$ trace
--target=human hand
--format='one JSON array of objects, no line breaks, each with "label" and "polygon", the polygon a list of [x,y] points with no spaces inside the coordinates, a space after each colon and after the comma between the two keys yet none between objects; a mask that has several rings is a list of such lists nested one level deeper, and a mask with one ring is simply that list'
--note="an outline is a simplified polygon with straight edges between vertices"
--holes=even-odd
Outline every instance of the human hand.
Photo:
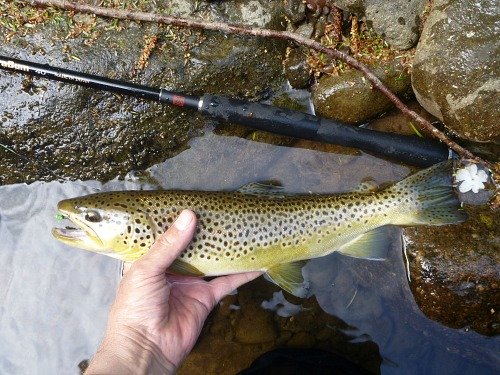
[{"label": "human hand", "polygon": [[168,373],[174,373],[194,345],[209,313],[223,297],[243,284],[252,280],[259,276],[261,272],[253,272],[224,276],[208,281],[195,277],[172,275],[165,271],[191,241],[196,225],[196,217],[192,211],[184,210],[170,228],[160,237],[146,254],[129,266],[119,286],[116,299],[110,311],[105,337],[98,351],[89,366],[85,374]]}]

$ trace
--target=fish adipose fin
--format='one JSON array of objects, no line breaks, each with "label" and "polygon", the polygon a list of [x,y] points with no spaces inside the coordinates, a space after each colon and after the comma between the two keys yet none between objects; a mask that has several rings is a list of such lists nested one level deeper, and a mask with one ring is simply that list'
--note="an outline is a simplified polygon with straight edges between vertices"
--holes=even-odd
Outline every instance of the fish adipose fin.
[{"label": "fish adipose fin", "polygon": [[467,213],[461,209],[460,203],[453,187],[453,164],[452,160],[448,160],[421,171],[401,181],[390,188],[387,191],[403,198],[410,197],[410,206],[406,214],[403,214],[395,224],[404,225],[414,225],[418,224],[433,225],[442,225],[462,222],[467,219]]},{"label": "fish adipose fin", "polygon": [[387,227],[383,226],[367,232],[344,245],[337,250],[339,252],[345,255],[357,258],[361,258],[373,260],[383,260],[387,257],[387,253],[389,248],[389,239],[390,237],[387,232]]},{"label": "fish adipose fin", "polygon": [[305,298],[308,294],[309,290],[308,283],[305,282],[302,273],[302,267],[308,262],[304,260],[290,263],[279,264],[267,270],[267,274],[272,281],[286,291],[298,297]]}]

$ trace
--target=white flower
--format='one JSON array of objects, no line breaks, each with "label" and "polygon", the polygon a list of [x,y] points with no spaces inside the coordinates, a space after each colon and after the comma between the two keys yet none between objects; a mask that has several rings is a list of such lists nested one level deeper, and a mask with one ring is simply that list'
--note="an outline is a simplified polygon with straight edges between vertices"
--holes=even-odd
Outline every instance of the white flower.
[{"label": "white flower", "polygon": [[459,187],[460,192],[464,193],[470,190],[477,194],[480,189],[484,189],[484,184],[488,179],[487,173],[483,170],[478,170],[477,165],[475,164],[470,164],[458,170],[455,176],[457,182],[462,181]]}]

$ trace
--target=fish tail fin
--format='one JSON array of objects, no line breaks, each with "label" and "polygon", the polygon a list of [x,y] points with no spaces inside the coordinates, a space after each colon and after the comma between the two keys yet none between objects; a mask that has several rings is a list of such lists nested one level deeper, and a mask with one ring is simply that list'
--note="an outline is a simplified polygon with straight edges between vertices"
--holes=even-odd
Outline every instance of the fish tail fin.
[{"label": "fish tail fin", "polygon": [[434,165],[431,167],[416,173],[401,181],[388,189],[388,192],[402,198],[400,202],[406,206],[401,206],[401,211],[402,215],[397,215],[400,222],[394,223],[401,225],[416,225],[420,224],[429,225],[440,225],[464,222],[467,218],[467,214],[462,208],[454,189],[453,184],[453,161],[449,160]]}]

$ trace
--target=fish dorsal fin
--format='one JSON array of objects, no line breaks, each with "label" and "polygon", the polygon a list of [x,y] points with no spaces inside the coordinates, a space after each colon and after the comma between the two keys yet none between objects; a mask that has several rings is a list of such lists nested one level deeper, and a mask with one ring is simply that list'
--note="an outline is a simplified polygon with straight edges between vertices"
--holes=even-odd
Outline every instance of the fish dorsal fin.
[{"label": "fish dorsal fin", "polygon": [[309,292],[309,287],[308,283],[304,281],[302,274],[302,267],[308,262],[304,260],[290,263],[285,263],[276,265],[268,269],[267,273],[270,279],[284,290],[298,297],[302,298],[307,296]]},{"label": "fish dorsal fin", "polygon": [[283,186],[279,182],[275,181],[264,181],[262,182],[254,182],[246,184],[240,187],[237,191],[242,194],[246,194],[267,197],[272,197],[276,198],[279,197],[283,197],[286,195],[283,191]]},{"label": "fish dorsal fin", "polygon": [[183,275],[194,276],[202,276],[205,275],[201,272],[195,267],[179,259],[175,259],[168,269],[170,272]]},{"label": "fish dorsal fin", "polygon": [[373,260],[383,260],[386,258],[389,246],[389,235],[387,232],[387,227],[383,226],[365,233],[344,245],[337,251],[348,256]]},{"label": "fish dorsal fin", "polygon": [[363,193],[365,194],[370,193],[377,190],[378,189],[378,185],[375,181],[370,179],[362,182],[352,191],[358,193]]}]

